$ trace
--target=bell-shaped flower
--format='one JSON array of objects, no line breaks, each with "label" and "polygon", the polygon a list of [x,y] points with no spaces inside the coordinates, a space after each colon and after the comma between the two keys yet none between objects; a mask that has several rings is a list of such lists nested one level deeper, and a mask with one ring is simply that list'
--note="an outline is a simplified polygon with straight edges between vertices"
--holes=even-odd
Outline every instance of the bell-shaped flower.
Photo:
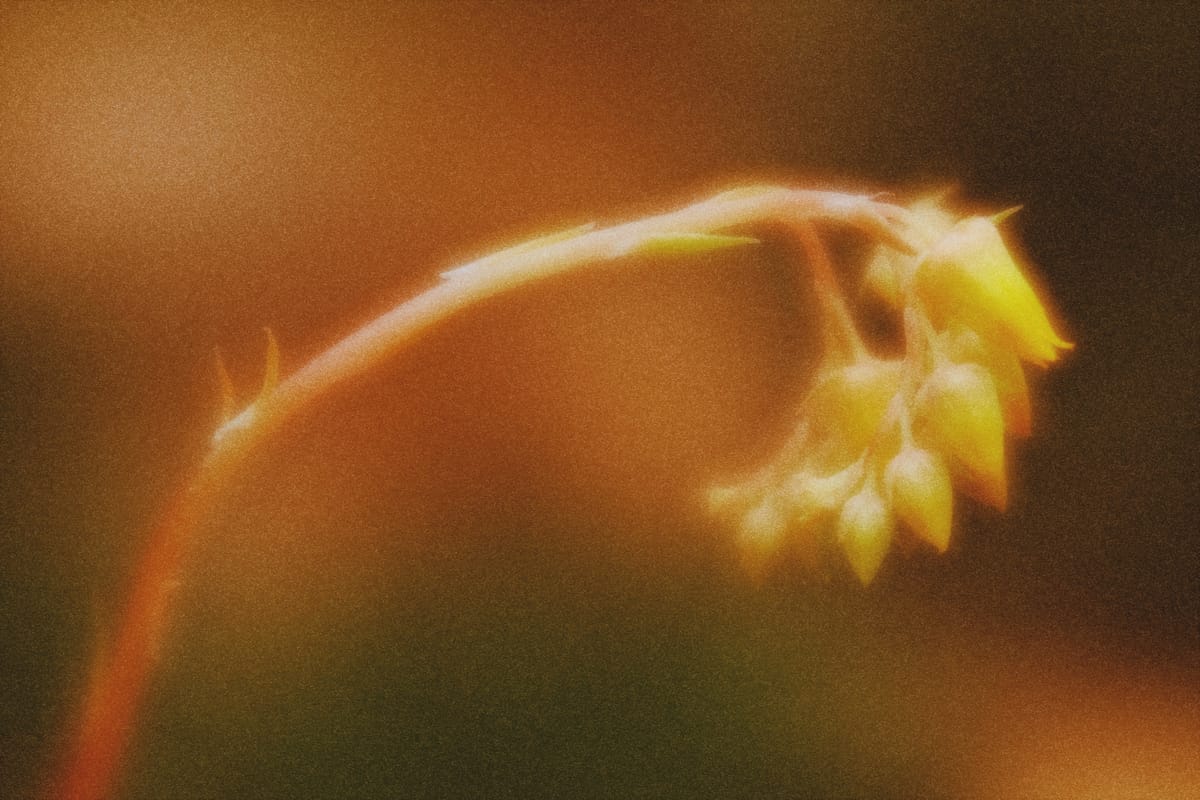
[{"label": "bell-shaped flower", "polygon": [[988,370],[993,380],[1000,401],[1006,429],[1015,436],[1025,438],[1031,434],[1032,420],[1032,409],[1024,370],[1018,358],[1010,351],[986,342],[974,331],[960,325],[954,325],[939,337],[937,345],[943,354],[954,361],[976,363]]},{"label": "bell-shaped flower", "polygon": [[904,447],[889,463],[884,472],[885,492],[898,519],[923,540],[931,544],[940,552],[945,552],[949,544],[952,522],[953,493],[949,471],[942,459],[927,450],[912,445]]},{"label": "bell-shaped flower", "polygon": [[994,221],[985,217],[973,217],[959,221],[928,253],[915,274],[915,289],[939,328],[956,320],[1012,350],[1022,359],[1043,365],[1057,360],[1059,350],[1073,347],[1055,332],[1041,302],[1006,246]]},{"label": "bell-shaped flower", "polygon": [[789,519],[777,500],[771,496],[767,496],[747,511],[742,518],[738,541],[742,565],[754,580],[761,580],[778,554],[784,543],[789,526]]},{"label": "bell-shaped flower", "polygon": [[901,386],[902,365],[900,361],[871,358],[827,371],[818,380],[808,398],[805,408],[806,420],[812,431],[816,451],[810,455],[822,467],[839,468],[856,459],[876,435],[889,403]]},{"label": "bell-shaped flower", "polygon": [[1003,511],[1007,503],[1007,485],[1004,451],[1004,424],[1000,403],[993,380],[987,371],[979,365],[964,363],[947,363],[934,370],[920,390],[916,399],[916,419],[918,437],[930,448],[951,458],[965,473],[967,490],[987,503]]},{"label": "bell-shaped flower", "polygon": [[837,539],[857,577],[865,585],[870,583],[876,575],[891,544],[894,528],[894,519],[886,502],[879,492],[873,480],[868,480],[858,492],[847,500],[842,509],[837,526]]}]

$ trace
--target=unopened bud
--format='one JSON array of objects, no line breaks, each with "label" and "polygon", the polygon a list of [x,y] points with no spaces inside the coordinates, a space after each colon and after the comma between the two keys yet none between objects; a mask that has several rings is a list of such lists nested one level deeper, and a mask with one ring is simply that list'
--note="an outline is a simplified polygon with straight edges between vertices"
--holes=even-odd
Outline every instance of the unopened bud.
[{"label": "unopened bud", "polygon": [[975,331],[960,325],[955,325],[939,338],[942,350],[951,360],[971,362],[981,365],[991,374],[1001,405],[1006,428],[1013,435],[1023,438],[1030,436],[1032,424],[1032,412],[1027,383],[1022,365],[1017,357],[1009,351],[984,341]]},{"label": "unopened bud", "polygon": [[947,455],[964,468],[968,478],[968,489],[986,503],[1003,510],[1007,502],[1007,484],[1004,459],[1004,424],[997,392],[988,372],[976,364],[952,364],[939,367],[927,380],[917,397],[917,419],[920,435],[935,450]]},{"label": "unopened bud", "polygon": [[837,525],[837,538],[854,572],[864,585],[869,584],[877,573],[890,546],[893,534],[894,522],[889,508],[872,481],[868,481],[860,491],[847,500],[842,509]]},{"label": "unopened bud", "polygon": [[949,471],[941,459],[925,449],[910,446],[904,448],[891,460],[885,471],[886,492],[897,517],[919,537],[932,545],[940,552],[945,552],[949,544],[952,521],[953,493]]},{"label": "unopened bud", "polygon": [[748,511],[743,517],[738,541],[743,566],[753,579],[761,580],[783,544],[788,526],[788,518],[773,497],[767,497]]},{"label": "unopened bud", "polygon": [[900,387],[902,374],[901,361],[872,359],[831,370],[822,376],[810,395],[806,410],[809,422],[829,450],[826,460],[839,466],[857,458],[877,433],[889,403]]}]

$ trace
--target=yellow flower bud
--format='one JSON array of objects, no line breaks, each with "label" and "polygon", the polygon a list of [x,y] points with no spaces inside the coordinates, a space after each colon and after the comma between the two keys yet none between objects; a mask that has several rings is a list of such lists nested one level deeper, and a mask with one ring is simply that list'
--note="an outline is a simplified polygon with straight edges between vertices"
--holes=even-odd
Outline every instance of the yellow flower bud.
[{"label": "yellow flower bud", "polygon": [[940,552],[945,552],[950,540],[952,520],[953,494],[949,472],[943,461],[929,451],[913,446],[904,448],[887,466],[884,480],[887,494],[897,517],[919,537],[932,545]]},{"label": "yellow flower bud", "polygon": [[916,291],[937,325],[959,321],[1011,349],[1022,359],[1043,365],[1058,359],[1058,349],[1068,349],[1073,346],[1056,334],[1039,299],[1007,249],[993,220],[982,216],[961,220],[930,251],[916,273]]},{"label": "yellow flower bud", "polygon": [[967,489],[983,501],[1001,510],[1005,508],[1007,501],[1007,484],[1004,459],[1004,426],[1001,408],[995,386],[988,372],[977,364],[950,364],[937,368],[918,392],[916,418],[919,435],[931,448],[952,458],[966,473]]},{"label": "yellow flower bud", "polygon": [[875,436],[891,399],[901,386],[902,366],[900,361],[869,359],[829,371],[819,379],[806,404],[807,419],[823,452],[812,453],[814,460],[827,467],[840,467],[857,458]]},{"label": "yellow flower bud", "polygon": [[959,325],[955,325],[939,338],[939,345],[946,356],[955,361],[976,363],[988,370],[992,377],[1000,400],[1006,428],[1013,435],[1025,438],[1031,434],[1032,412],[1027,383],[1022,365],[1016,356],[1004,349],[987,343],[974,331]]},{"label": "yellow flower bud", "polygon": [[748,511],[743,517],[738,541],[743,568],[756,580],[761,580],[783,545],[788,526],[788,519],[778,502],[772,497],[768,496]]},{"label": "yellow flower bud", "polygon": [[847,500],[842,509],[837,525],[837,538],[854,572],[864,585],[869,584],[877,573],[890,546],[894,528],[894,521],[889,508],[872,481],[868,481],[860,491]]}]

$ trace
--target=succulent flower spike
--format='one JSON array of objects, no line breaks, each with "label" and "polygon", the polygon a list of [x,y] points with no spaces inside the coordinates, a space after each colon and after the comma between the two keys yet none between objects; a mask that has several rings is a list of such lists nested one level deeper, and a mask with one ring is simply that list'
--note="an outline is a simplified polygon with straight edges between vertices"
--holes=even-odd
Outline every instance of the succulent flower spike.
[{"label": "succulent flower spike", "polygon": [[[741,483],[710,491],[710,505],[740,526],[739,546],[745,566],[759,575],[783,554],[815,559],[836,545],[859,582],[868,583],[877,575],[900,523],[941,551],[950,539],[953,482],[999,508],[1006,503],[1004,427],[1020,435],[1028,431],[1028,399],[1018,358],[1046,365],[1071,346],[1056,334],[1041,304],[995,228],[1000,218],[958,218],[937,198],[902,207],[867,197],[820,190],[754,186],[735,190],[668,212],[597,230],[587,225],[528,241],[444,273],[447,279],[360,327],[300,368],[280,386],[279,346],[268,328],[263,385],[256,399],[234,417],[232,381],[216,355],[225,421],[212,436],[210,451],[167,503],[153,529],[109,656],[99,654],[80,717],[81,725],[48,797],[96,800],[111,796],[168,620],[186,551],[213,505],[234,482],[245,459],[318,399],[375,367],[463,309],[537,280],[630,255],[679,257],[757,242],[736,232],[776,231],[798,243],[814,287],[819,331],[828,351],[800,410],[797,427],[774,458]],[[828,225],[849,226],[884,250],[865,274],[900,315],[902,355],[887,359],[864,342],[820,233]]]},{"label": "succulent flower spike", "polygon": [[952,322],[959,322],[977,331],[984,337],[1009,348],[1023,360],[1042,365],[1057,361],[1059,351],[1074,347],[1054,331],[1044,307],[1007,248],[994,221],[985,217],[972,217],[959,222],[929,251],[916,270],[915,289],[935,325],[940,328]]},{"label": "succulent flower spike", "polygon": [[951,540],[955,487],[1002,511],[1008,502],[1005,436],[1028,437],[1032,414],[1023,361],[1047,366],[1073,346],[1057,334],[1040,300],[996,227],[1021,207],[1014,207],[994,215],[961,218],[947,206],[947,191],[917,200],[905,209],[901,239],[919,244],[917,248],[898,248],[893,237],[875,236],[877,246],[862,269],[860,287],[878,296],[898,315],[903,358],[883,359],[866,346],[840,288],[830,259],[812,225],[798,226],[794,231],[811,267],[829,353],[801,407],[796,431],[771,462],[745,484],[725,489],[723,502],[743,512],[743,550],[765,526],[764,498],[770,498],[770,541],[833,541],[842,549],[853,572],[865,584],[876,575],[899,524],[943,553]]}]

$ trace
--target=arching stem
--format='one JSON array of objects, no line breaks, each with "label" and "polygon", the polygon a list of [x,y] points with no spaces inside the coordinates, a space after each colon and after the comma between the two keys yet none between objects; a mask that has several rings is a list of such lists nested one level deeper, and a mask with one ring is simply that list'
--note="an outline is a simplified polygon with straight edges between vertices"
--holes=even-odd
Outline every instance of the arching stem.
[{"label": "arching stem", "polygon": [[[451,271],[447,279],[370,322],[324,351],[277,386],[270,374],[263,395],[215,432],[210,450],[200,466],[168,502],[151,531],[112,644],[95,656],[69,752],[45,794],[58,800],[100,800],[114,795],[123,757],[134,736],[139,706],[149,686],[162,640],[169,632],[175,594],[192,539],[214,501],[224,494],[242,462],[286,423],[335,387],[392,357],[441,321],[485,299],[547,276],[640,253],[687,252],[713,244],[706,236],[722,231],[780,224],[797,232],[809,254],[822,301],[848,335],[854,327],[812,223],[817,221],[854,225],[879,241],[907,250],[904,209],[852,195],[770,187],[728,192],[676,211],[600,230],[581,228],[512,248]],[[849,341],[863,347],[855,331]]]}]

